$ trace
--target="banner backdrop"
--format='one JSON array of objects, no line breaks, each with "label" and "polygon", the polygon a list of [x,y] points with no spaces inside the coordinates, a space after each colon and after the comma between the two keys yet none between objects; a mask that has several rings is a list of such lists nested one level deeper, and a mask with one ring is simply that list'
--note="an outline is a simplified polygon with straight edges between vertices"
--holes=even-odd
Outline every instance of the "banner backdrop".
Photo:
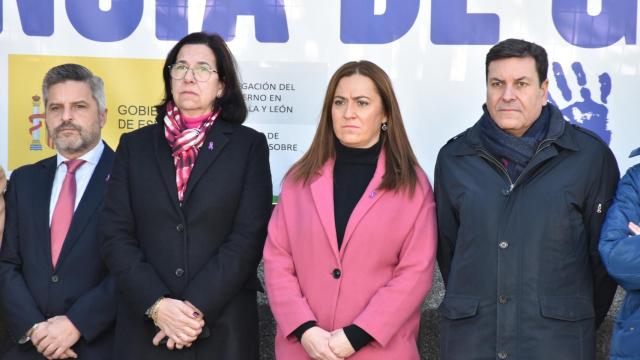
[{"label": "banner backdrop", "polygon": [[623,171],[636,162],[627,158],[632,149],[640,146],[637,95],[640,91],[640,60],[637,41],[638,0],[558,0],[530,1],[468,0],[335,0],[331,1],[287,0],[0,0],[0,162],[8,171],[54,154],[46,135],[40,85],[46,70],[55,65],[73,61],[85,65],[105,80],[108,120],[102,136],[114,148],[121,134],[154,122],[154,107],[163,96],[161,72],[165,55],[178,39],[193,31],[218,32],[226,39],[239,64],[244,95],[250,111],[246,124],[267,134],[276,195],[285,170],[307,150],[315,130],[329,76],[346,61],[365,59],[378,63],[392,78],[412,145],[425,171],[432,176],[438,150],[447,140],[471,126],[479,117],[485,96],[485,54],[493,44],[508,37],[521,38],[543,45],[549,54],[550,99],[560,107],[568,120],[595,131],[613,150]]}]

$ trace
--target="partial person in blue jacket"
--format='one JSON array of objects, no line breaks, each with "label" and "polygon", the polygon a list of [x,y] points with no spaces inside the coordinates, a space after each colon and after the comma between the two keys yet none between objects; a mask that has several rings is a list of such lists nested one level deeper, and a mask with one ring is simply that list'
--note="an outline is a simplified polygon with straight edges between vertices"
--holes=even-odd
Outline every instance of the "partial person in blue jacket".
[{"label": "partial person in blue jacket", "polygon": [[[614,202],[607,215],[601,234],[601,240],[599,244],[599,250],[609,274],[628,292],[615,324],[610,351],[610,360],[631,359],[640,359],[640,163],[629,169],[619,184]],[[640,147],[631,153],[631,157],[640,155]]]}]

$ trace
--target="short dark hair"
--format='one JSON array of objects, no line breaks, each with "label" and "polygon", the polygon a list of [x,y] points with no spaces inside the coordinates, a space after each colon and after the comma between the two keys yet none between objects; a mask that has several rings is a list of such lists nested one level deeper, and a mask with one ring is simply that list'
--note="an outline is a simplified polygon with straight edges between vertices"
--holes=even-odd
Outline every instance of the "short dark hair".
[{"label": "short dark hair", "polygon": [[546,51],[543,47],[534,43],[518,39],[506,39],[493,46],[486,55],[485,72],[487,82],[488,80],[488,72],[489,64],[493,61],[508,58],[518,57],[519,58],[531,57],[535,60],[536,68],[538,75],[540,85],[547,79],[548,63],[548,59]]},{"label": "short dark hair", "polygon": [[45,108],[48,103],[48,95],[50,87],[54,85],[68,81],[77,81],[87,83],[90,87],[93,97],[97,104],[99,111],[103,112],[106,108],[106,103],[103,80],[99,77],[94,75],[91,71],[82,65],[72,63],[68,63],[52,67],[46,74],[42,83],[42,91]]},{"label": "short dark hair", "polygon": [[214,110],[220,107],[221,111],[219,119],[228,122],[241,124],[245,121],[248,111],[242,93],[235,59],[226,44],[223,38],[217,34],[213,34],[202,32],[196,32],[188,35],[183,38],[171,49],[166,58],[163,69],[164,93],[164,97],[161,103],[156,106],[158,116],[156,119],[158,123],[162,124],[166,111],[166,106],[169,101],[173,102],[173,96],[171,90],[171,85],[170,66],[176,62],[179,51],[184,45],[191,44],[200,44],[208,46],[212,51],[215,57],[216,63],[216,69],[220,80],[224,85],[222,96],[215,101]]}]

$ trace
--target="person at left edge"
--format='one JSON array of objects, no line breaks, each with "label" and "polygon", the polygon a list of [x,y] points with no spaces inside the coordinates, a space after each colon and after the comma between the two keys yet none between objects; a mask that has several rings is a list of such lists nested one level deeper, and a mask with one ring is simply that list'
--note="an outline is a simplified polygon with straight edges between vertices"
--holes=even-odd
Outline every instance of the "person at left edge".
[{"label": "person at left edge", "polygon": [[266,236],[266,229],[271,210],[272,188],[266,136],[243,125],[248,110],[242,95],[233,56],[222,38],[217,34],[193,33],[180,40],[168,54],[163,71],[165,97],[158,109],[157,123],[123,135],[117,150],[104,213],[105,220],[103,254],[121,292],[116,329],[115,356],[119,360],[207,359],[241,360],[258,358],[258,324],[256,291],[261,289],[256,274]]},{"label": "person at left edge", "polygon": [[57,155],[36,163],[19,168],[12,173],[6,194],[6,226],[0,256],[0,307],[12,344],[2,358],[11,360],[80,358],[84,360],[109,359],[113,341],[113,324],[116,312],[116,291],[114,282],[101,258],[100,250],[98,214],[102,211],[105,190],[114,155],[112,150],[101,140],[101,129],[106,123],[106,112],[103,82],[86,68],[76,64],[64,64],[50,69],[44,77],[42,88],[45,107],[45,123],[56,147]]},{"label": "person at left edge", "polygon": [[1,246],[3,235],[4,229],[5,213],[5,209],[4,192],[6,188],[7,181],[6,176],[2,167],[0,167],[0,244]]}]

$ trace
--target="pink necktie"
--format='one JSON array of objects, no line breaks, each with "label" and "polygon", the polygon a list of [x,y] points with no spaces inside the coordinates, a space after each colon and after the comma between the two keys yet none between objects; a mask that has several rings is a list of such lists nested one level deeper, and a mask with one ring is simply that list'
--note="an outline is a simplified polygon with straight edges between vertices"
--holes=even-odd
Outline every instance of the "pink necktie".
[{"label": "pink necktie", "polygon": [[71,223],[74,211],[75,203],[76,188],[75,171],[86,161],[78,159],[63,162],[67,165],[67,173],[62,184],[58,199],[53,214],[51,224],[51,249],[52,263],[55,268],[57,262],[65,239]]}]

